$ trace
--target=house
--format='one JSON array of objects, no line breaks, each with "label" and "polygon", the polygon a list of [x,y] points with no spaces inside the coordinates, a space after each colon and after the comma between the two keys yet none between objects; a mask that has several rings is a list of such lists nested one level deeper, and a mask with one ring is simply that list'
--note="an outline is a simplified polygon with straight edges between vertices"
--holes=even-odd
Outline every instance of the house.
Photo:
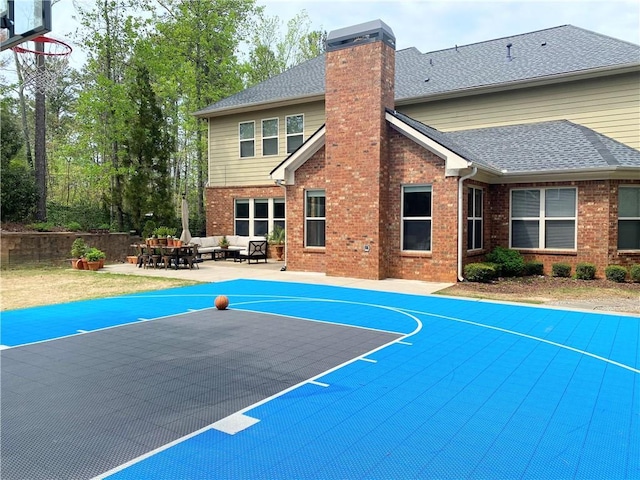
[{"label": "house", "polygon": [[462,280],[464,264],[483,260],[485,254],[498,245],[517,249],[529,260],[542,260],[548,273],[553,263],[593,262],[601,275],[606,265],[640,263],[640,47],[568,25],[424,54],[413,48],[396,51],[394,31],[380,20],[330,32],[325,54],[195,113],[209,122],[209,182],[206,191],[207,233],[265,234],[276,225],[287,226],[287,267],[292,270],[324,272],[328,275],[376,279],[397,278],[442,281]]}]

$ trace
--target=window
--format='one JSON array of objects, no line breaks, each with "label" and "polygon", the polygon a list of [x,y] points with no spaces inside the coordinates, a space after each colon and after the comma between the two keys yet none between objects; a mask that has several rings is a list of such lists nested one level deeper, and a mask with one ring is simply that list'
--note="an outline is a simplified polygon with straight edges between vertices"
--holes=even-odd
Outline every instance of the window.
[{"label": "window", "polygon": [[311,247],[325,247],[325,227],[326,223],[325,214],[325,190],[311,190],[306,192],[305,223],[306,241],[304,246]]},{"label": "window", "polygon": [[235,205],[235,234],[244,236],[249,235],[249,224],[250,226],[249,215],[250,210],[249,207],[249,199],[242,199],[240,200],[236,200]]},{"label": "window", "polygon": [[467,249],[471,250],[483,249],[483,189],[471,187],[468,190],[468,209],[467,232]]},{"label": "window", "polygon": [[285,202],[284,198],[274,198],[273,201],[273,222],[274,226],[278,225],[283,229],[285,229]]},{"label": "window", "polygon": [[255,125],[253,121],[249,122],[239,123],[240,152],[240,157],[253,157],[255,154]]},{"label": "window", "polygon": [[235,235],[250,236],[265,236],[273,230],[274,225],[278,224],[284,228],[285,222],[285,198],[266,198],[252,199],[235,199]]},{"label": "window", "polygon": [[432,221],[431,217],[432,191],[432,186],[404,186],[402,197],[402,250],[431,251],[431,227]]},{"label": "window", "polygon": [[618,194],[618,250],[640,250],[640,187],[630,187],[620,186]]},{"label": "window", "polygon": [[303,142],[304,116],[302,114],[298,115],[286,116],[286,133],[287,153],[291,153],[301,146]]},{"label": "window", "polygon": [[525,249],[575,249],[576,241],[576,188],[550,188],[544,189],[511,190],[511,247]]},{"label": "window", "polygon": [[268,227],[269,227],[268,223],[269,216],[268,212],[269,208],[269,203],[268,199],[254,199],[254,219],[253,224],[254,226],[252,235],[261,236],[266,236],[269,232]]},{"label": "window", "polygon": [[278,153],[278,118],[262,120],[262,156],[277,155]]}]

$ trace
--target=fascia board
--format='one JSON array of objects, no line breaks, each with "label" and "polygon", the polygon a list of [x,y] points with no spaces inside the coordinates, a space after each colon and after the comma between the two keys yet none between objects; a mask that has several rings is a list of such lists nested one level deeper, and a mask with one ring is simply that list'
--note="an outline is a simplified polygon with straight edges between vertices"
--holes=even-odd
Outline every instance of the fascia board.
[{"label": "fascia board", "polygon": [[191,114],[198,118],[212,118],[236,114],[270,109],[296,105],[304,103],[310,103],[318,101],[324,101],[324,93],[320,94],[310,95],[253,103],[236,106],[225,107],[213,110],[203,109]]},{"label": "fascia board", "polygon": [[286,185],[293,185],[295,182],[295,171],[317,152],[325,143],[326,131],[326,127],[322,127],[304,144],[296,151],[292,154],[273,170],[270,175],[274,181],[284,181]]},{"label": "fascia board", "polygon": [[471,166],[471,162],[458,155],[400,120],[387,112],[386,115],[386,120],[390,123],[393,128],[423,147],[444,160],[445,160],[445,170],[458,170],[467,168]]}]

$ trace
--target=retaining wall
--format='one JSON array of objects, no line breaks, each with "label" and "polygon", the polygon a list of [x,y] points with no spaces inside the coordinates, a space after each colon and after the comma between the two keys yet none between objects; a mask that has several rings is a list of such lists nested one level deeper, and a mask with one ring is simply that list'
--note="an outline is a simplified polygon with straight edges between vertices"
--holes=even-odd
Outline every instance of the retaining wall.
[{"label": "retaining wall", "polygon": [[89,247],[95,247],[105,252],[107,256],[106,262],[125,262],[126,256],[132,254],[131,244],[139,241],[140,237],[133,237],[127,233],[117,233],[97,234],[64,232],[60,233],[44,232],[1,232],[0,237],[0,259],[2,268],[15,268],[20,266],[41,265],[61,265],[68,261],[72,244],[76,238],[83,238]]}]

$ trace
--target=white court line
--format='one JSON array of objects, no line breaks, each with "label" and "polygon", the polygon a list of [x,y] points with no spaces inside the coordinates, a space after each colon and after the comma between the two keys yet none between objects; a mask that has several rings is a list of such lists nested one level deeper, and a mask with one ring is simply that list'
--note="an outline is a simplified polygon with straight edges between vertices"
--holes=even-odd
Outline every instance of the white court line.
[{"label": "white court line", "polygon": [[359,360],[370,363],[377,363],[377,360],[366,358],[359,358]]},{"label": "white court line", "polygon": [[325,388],[330,386],[330,384],[325,383],[317,381],[314,380],[307,383],[312,384],[318,386],[325,387]]},{"label": "white court line", "polygon": [[12,347],[4,345],[0,345],[0,350],[10,349]]},{"label": "white court line", "polygon": [[242,414],[232,414],[212,424],[211,428],[215,429],[222,432],[230,435],[234,435],[239,432],[242,431],[259,422],[261,420]]},{"label": "white court line", "polygon": [[404,345],[411,346],[413,345],[413,343],[404,341],[399,341],[396,343]]},{"label": "white court line", "polygon": [[84,330],[78,329],[77,332],[78,333],[82,334],[87,333],[89,332],[86,330]]}]

